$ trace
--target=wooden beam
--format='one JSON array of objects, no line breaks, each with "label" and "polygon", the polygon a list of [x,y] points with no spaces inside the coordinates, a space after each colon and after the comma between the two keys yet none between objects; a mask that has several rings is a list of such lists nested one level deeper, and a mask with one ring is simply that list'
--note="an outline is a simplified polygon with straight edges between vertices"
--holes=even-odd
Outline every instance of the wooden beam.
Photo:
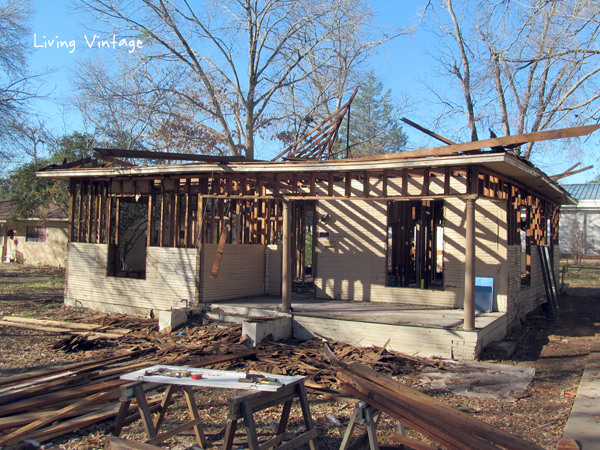
[{"label": "wooden beam", "polygon": [[387,197],[388,181],[389,174],[389,170],[383,170],[382,181],[382,196],[383,198]]},{"label": "wooden beam", "polygon": [[94,157],[98,158],[96,159],[101,159],[125,167],[137,167],[136,165],[120,159],[109,156],[106,156],[101,154],[97,152],[94,152]]},{"label": "wooden beam", "polygon": [[74,242],[74,234],[75,226],[74,228],[75,214],[75,201],[77,193],[77,188],[75,179],[69,179],[69,215],[68,236],[69,242]]},{"label": "wooden beam", "polygon": [[451,145],[456,145],[456,143],[433,132],[413,122],[408,119],[404,117],[400,119],[405,123],[422,132],[446,144]]},{"label": "wooden beam", "polygon": [[475,239],[475,200],[467,200],[466,205],[466,233],[465,256],[465,276],[464,281],[465,285],[464,294],[464,330],[475,330]]},{"label": "wooden beam", "polygon": [[171,153],[150,151],[136,150],[107,149],[105,148],[94,148],[93,150],[98,153],[103,157],[128,158],[144,159],[181,160],[205,162],[216,162],[220,163],[237,162],[244,162],[249,160],[242,156],[219,156],[177,153]]},{"label": "wooden beam", "polygon": [[220,236],[216,255],[213,264],[210,277],[215,279],[217,278],[220,265],[224,250],[226,244],[230,229],[230,225],[228,219],[222,228]]},{"label": "wooden beam", "polygon": [[328,196],[333,197],[334,195],[334,183],[335,179],[334,174],[333,172],[329,172],[328,177]]},{"label": "wooden beam", "polygon": [[352,177],[352,173],[350,172],[346,172],[345,175],[345,197],[349,198],[351,197]]},{"label": "wooden beam", "polygon": [[290,311],[292,304],[292,264],[291,231],[290,202],[283,200],[283,214],[282,259],[282,302],[281,311]]},{"label": "wooden beam", "polygon": [[185,186],[185,202],[186,206],[184,220],[184,247],[188,248],[192,247],[191,243],[192,229],[192,223],[191,219],[192,215],[191,204],[191,194],[190,196],[191,188],[191,179],[187,179]]},{"label": "wooden beam", "polygon": [[529,133],[464,143],[418,150],[389,154],[374,156],[354,158],[349,159],[349,161],[359,161],[390,160],[450,155],[456,153],[510,145],[516,146],[532,142],[578,137],[587,135],[599,129],[600,125],[589,125],[583,126]]}]

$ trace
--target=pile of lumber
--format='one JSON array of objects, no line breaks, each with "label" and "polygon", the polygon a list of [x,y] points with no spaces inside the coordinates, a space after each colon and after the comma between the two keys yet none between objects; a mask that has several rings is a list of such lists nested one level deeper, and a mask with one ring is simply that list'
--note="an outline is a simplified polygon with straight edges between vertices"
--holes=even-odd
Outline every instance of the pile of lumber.
[{"label": "pile of lumber", "polygon": [[[347,399],[337,389],[336,369],[323,355],[323,342],[319,339],[289,343],[268,342],[251,349],[241,342],[241,325],[224,326],[220,325],[187,326],[171,333],[167,330],[159,331],[155,320],[108,315],[95,318],[96,324],[42,321],[29,319],[4,318],[9,324],[24,324],[28,326],[58,328],[77,331],[62,338],[48,345],[61,351],[78,351],[82,342],[95,344],[104,349],[94,352],[97,359],[49,370],[0,379],[0,447],[27,439],[33,439],[42,442],[116,416],[119,406],[120,386],[126,382],[119,379],[121,375],[156,364],[185,365],[218,369],[307,376],[307,388],[335,399]],[[366,364],[378,370],[393,374],[410,373],[421,370],[425,366],[435,366],[434,362],[389,351],[384,347],[361,348],[335,342],[329,344],[347,361]],[[90,334],[119,335],[119,338],[97,338],[88,342]],[[136,408],[133,404],[129,422],[136,420]],[[109,347],[100,346],[101,342],[109,343]]]},{"label": "pile of lumber", "polygon": [[[14,444],[29,439],[43,442],[108,419],[114,418],[119,411],[120,386],[129,382],[118,379],[121,375],[153,365],[166,363],[176,358],[157,358],[155,353],[145,350],[127,351],[115,356],[70,365],[44,371],[28,373],[8,378],[0,379],[0,447]],[[195,367],[208,367],[234,359],[253,356],[254,351],[247,349],[240,353],[206,356],[187,363]],[[128,418],[127,424],[139,419],[136,405],[132,405],[130,409],[133,415]],[[154,409],[158,408],[160,399],[156,399]]]},{"label": "pile of lumber", "polygon": [[[447,448],[467,450],[500,450],[504,448],[510,450],[542,450],[541,448],[512,434],[495,427],[459,411],[408,386],[379,373],[364,365],[357,363],[348,364],[340,360],[326,345],[324,354],[338,370],[337,375],[341,388],[353,396],[368,403],[371,407],[381,411],[438,444]],[[392,441],[417,449],[427,449],[436,448],[417,440],[393,432],[389,437]]]},{"label": "pile of lumber", "polygon": [[93,324],[61,321],[45,320],[12,316],[5,316],[0,321],[0,326],[6,326],[29,329],[40,331],[64,334],[65,333],[78,336],[82,336],[91,341],[98,339],[119,339],[131,331],[129,329],[110,327],[110,329],[100,324]]}]

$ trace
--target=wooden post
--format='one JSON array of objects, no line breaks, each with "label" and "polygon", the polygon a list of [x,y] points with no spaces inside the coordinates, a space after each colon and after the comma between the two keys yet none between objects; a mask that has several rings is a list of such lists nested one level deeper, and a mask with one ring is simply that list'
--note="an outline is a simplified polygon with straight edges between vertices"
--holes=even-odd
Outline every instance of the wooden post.
[{"label": "wooden post", "polygon": [[147,241],[146,246],[149,247],[153,246],[153,242],[155,223],[155,198],[153,190],[153,183],[151,186],[151,190],[150,194],[148,198],[148,214],[147,237]]},{"label": "wooden post", "polygon": [[120,229],[119,225],[120,217],[120,198],[118,197],[116,198],[115,213],[115,240],[114,244],[119,245],[119,235]]},{"label": "wooden post", "polygon": [[282,246],[283,246],[282,257],[282,311],[291,311],[292,283],[292,257],[291,241],[290,237],[291,233],[290,208],[290,200],[283,200],[283,233]]},{"label": "wooden post", "polygon": [[69,182],[70,183],[69,198],[69,216],[68,235],[68,239],[70,243],[75,241],[74,237],[74,233],[75,225],[74,227],[75,215],[75,201],[77,193],[76,182],[72,177]]},{"label": "wooden post", "polygon": [[468,199],[466,202],[466,232],[465,255],[465,282],[464,317],[464,330],[471,330],[475,329],[475,199]]}]

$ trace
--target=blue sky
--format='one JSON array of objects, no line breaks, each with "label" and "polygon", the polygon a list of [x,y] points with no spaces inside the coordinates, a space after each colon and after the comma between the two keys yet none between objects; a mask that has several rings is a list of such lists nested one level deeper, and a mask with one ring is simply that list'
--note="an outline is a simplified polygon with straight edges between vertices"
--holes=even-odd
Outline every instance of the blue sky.
[{"label": "blue sky", "polygon": [[[114,49],[88,47],[94,38],[94,33],[83,26],[77,12],[69,8],[70,0],[33,0],[36,12],[32,30],[31,43],[33,50],[30,61],[32,71],[53,70],[44,87],[45,92],[51,92],[50,99],[39,104],[39,110],[48,118],[51,126],[59,133],[84,129],[79,114],[65,110],[62,104],[72,93],[69,81],[69,71],[74,68],[77,60],[89,56],[94,52],[119,52]],[[426,102],[429,96],[421,81],[432,74],[432,61],[426,54],[426,49],[434,44],[430,35],[420,29],[411,37],[401,37],[388,43],[373,60],[373,68],[384,84],[397,96],[406,95],[413,103],[412,108],[404,113],[408,118],[425,126],[435,117],[435,108],[431,109]],[[427,2],[423,0],[373,0],[372,6],[377,15],[377,23],[394,27],[404,27],[415,20],[418,10]],[[540,157],[534,162],[551,174],[564,170],[577,162],[566,157],[560,162],[554,157],[547,159]],[[439,144],[409,127],[403,127],[409,138],[409,147],[434,146]],[[595,169],[564,180],[569,183],[586,182],[597,174],[599,170]],[[588,156],[583,158],[583,166],[596,163],[595,158]],[[58,49],[56,41],[65,42]],[[448,88],[440,84],[440,89]]]}]

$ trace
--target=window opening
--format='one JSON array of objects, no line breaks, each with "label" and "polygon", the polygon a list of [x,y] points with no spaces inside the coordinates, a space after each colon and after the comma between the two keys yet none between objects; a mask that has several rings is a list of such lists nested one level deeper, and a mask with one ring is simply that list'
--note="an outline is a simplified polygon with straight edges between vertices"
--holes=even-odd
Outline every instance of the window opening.
[{"label": "window opening", "polygon": [[145,278],[146,267],[148,211],[148,197],[140,197],[139,201],[126,197],[124,198],[112,198],[111,221],[116,226],[111,226],[111,242],[109,246],[108,265],[107,272],[108,276],[135,278]]},{"label": "window opening", "polygon": [[443,199],[433,201],[393,201],[388,203],[387,271],[388,275],[387,286],[394,287],[438,288],[443,286],[443,251],[444,247],[443,238],[444,234]]},{"label": "window opening", "polygon": [[521,207],[520,212],[520,232],[521,254],[521,286],[530,285],[531,261],[531,250],[530,213],[527,207]]}]

